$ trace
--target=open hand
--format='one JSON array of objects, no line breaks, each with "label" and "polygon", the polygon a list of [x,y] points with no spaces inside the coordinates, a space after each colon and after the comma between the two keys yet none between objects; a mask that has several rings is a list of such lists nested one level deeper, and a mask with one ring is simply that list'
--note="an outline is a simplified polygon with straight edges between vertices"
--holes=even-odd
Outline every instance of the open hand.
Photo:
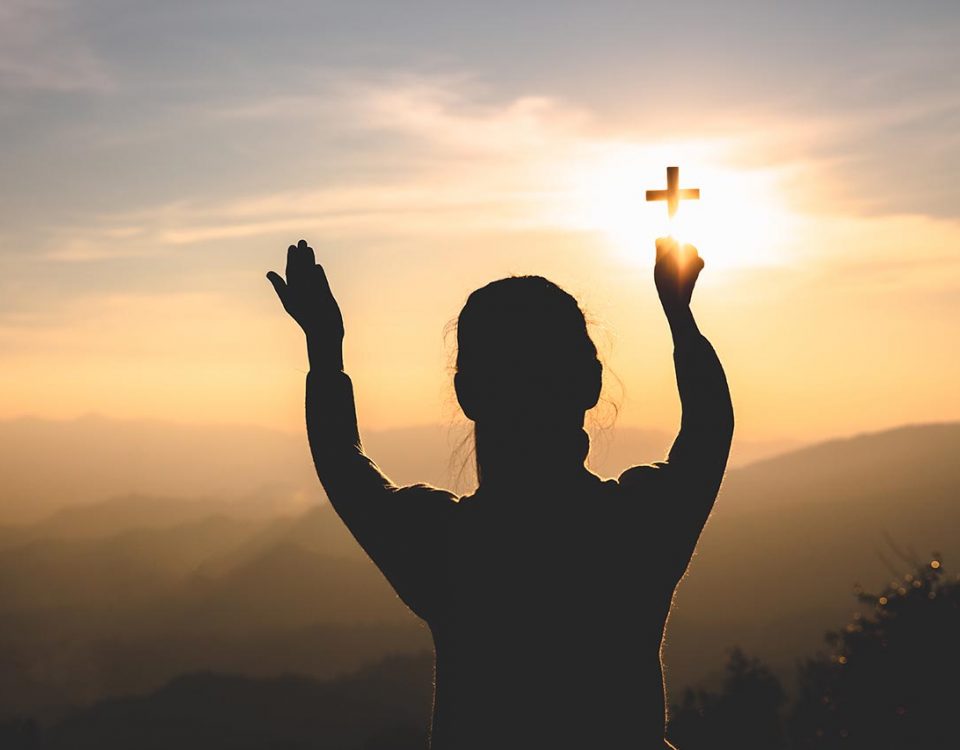
[{"label": "open hand", "polygon": [[673,237],[663,237],[656,240],[656,262],[654,272],[655,284],[664,310],[668,318],[684,312],[689,308],[693,290],[700,272],[704,266],[704,262],[699,256],[695,247],[689,244],[681,246]]},{"label": "open hand", "polygon": [[316,263],[314,251],[305,240],[300,240],[296,246],[292,245],[287,250],[286,281],[278,274],[272,271],[267,274],[284,308],[304,331],[307,337],[312,362],[318,355],[331,362],[342,361],[342,342],[344,331],[342,315],[322,267]]}]

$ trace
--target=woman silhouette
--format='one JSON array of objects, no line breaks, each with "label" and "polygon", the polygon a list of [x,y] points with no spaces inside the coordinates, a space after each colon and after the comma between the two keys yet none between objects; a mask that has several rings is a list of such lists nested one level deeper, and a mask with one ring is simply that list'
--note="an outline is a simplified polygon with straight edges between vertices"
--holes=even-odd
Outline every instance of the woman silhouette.
[{"label": "woman silhouette", "polygon": [[666,462],[630,468],[616,480],[603,480],[584,467],[590,441],[583,429],[584,415],[599,399],[602,368],[576,300],[551,282],[536,276],[505,278],[472,292],[458,319],[456,393],[466,416],[474,422],[479,488],[466,498],[425,485],[397,487],[364,455],[358,432],[351,380],[343,371],[341,315],[323,270],[305,241],[289,248],[285,281],[276,273],[267,274],[286,310],[306,332],[310,368],[306,389],[306,426],[317,472],[333,507],[403,600],[431,628],[436,650],[435,695],[431,742],[434,750],[473,748],[664,748],[665,707],[660,648],[673,593],[689,562],[720,485],[732,439],[733,413],[723,370],[710,344],[699,332],[688,303],[703,263],[694,248],[659,239],[654,279],[674,339],[676,374],[682,406],[681,429]]}]

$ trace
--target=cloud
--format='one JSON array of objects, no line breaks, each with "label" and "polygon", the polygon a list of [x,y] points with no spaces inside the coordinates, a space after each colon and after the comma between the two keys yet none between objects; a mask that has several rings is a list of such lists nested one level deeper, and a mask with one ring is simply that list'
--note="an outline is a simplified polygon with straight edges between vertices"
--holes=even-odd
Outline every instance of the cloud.
[{"label": "cloud", "polygon": [[545,196],[524,194],[522,186],[479,184],[478,180],[452,180],[439,174],[420,183],[392,186],[375,183],[352,187],[291,191],[233,200],[175,204],[140,211],[98,216],[89,223],[57,228],[43,244],[39,254],[49,261],[79,263],[162,255],[177,247],[279,234],[294,236],[310,231],[341,237],[424,236],[452,231],[481,231],[519,229],[544,225],[534,206]]},{"label": "cloud", "polygon": [[[486,232],[545,231],[611,233],[620,244],[655,231],[641,202],[646,180],[659,179],[667,161],[698,165],[703,176],[720,176],[712,185],[716,212],[737,214],[713,225],[741,243],[734,264],[752,258],[813,258],[819,255],[812,243],[841,237],[850,258],[867,251],[865,237],[883,238],[869,228],[878,225],[853,221],[864,199],[848,177],[846,159],[837,155],[837,144],[854,141],[867,122],[880,131],[941,114],[945,104],[936,99],[873,108],[862,113],[794,119],[771,113],[741,113],[715,125],[709,137],[655,142],[622,125],[613,133],[595,113],[560,99],[543,96],[495,97],[467,77],[337,77],[328,72],[315,78],[318,91],[279,94],[262,99],[205,103],[195,114],[228,129],[254,123],[260,141],[278,121],[301,123],[304,153],[323,148],[331,133],[369,133],[374,139],[340,155],[339,169],[309,173],[294,187],[248,193],[223,185],[223,195],[179,199],[141,209],[100,214],[53,230],[39,248],[40,256],[58,262],[84,263],[156,256],[200,246],[215,253],[217,247],[260,237],[320,236],[364,242]],[[909,212],[898,209],[883,227],[931,236],[954,236],[949,222],[908,221]],[[881,257],[895,258],[898,249],[883,241]],[[772,234],[782,248],[773,254],[765,245]],[[802,225],[789,224],[790,213],[805,216]],[[828,252],[817,261],[829,265],[835,261]],[[918,255],[926,259],[932,238]],[[748,234],[753,250],[745,250]]]},{"label": "cloud", "polygon": [[584,111],[554,98],[529,95],[486,106],[473,103],[463,94],[464,88],[453,88],[448,81],[414,80],[398,86],[360,86],[351,107],[364,127],[406,134],[431,144],[438,150],[469,156],[497,155],[523,159],[575,143],[590,125],[592,118]]},{"label": "cloud", "polygon": [[73,20],[72,8],[69,4],[55,0],[5,0],[0,6],[0,89],[69,92],[87,91],[102,92],[112,90],[113,83],[103,63],[84,39]]},{"label": "cloud", "polygon": [[[560,100],[535,95],[477,104],[468,85],[457,88],[451,80],[400,77],[390,80],[342,80],[310,96],[279,95],[260,102],[203,105],[199,117],[221,121],[269,123],[297,119],[313,127],[322,122],[319,149],[330,131],[371,134],[377,143],[352,155],[364,168],[353,170],[348,153],[339,170],[319,174],[296,187],[251,194],[224,195],[173,201],[141,209],[100,214],[55,229],[40,251],[50,260],[80,262],[159,253],[173,247],[283,233],[321,231],[339,236],[432,235],[454,231],[511,231],[527,229],[590,230],[576,222],[571,205],[583,191],[576,185],[581,169],[626,149],[659,159],[663,146],[644,150],[632,142],[606,139],[591,113]],[[684,152],[730,150],[729,138],[683,144]],[[306,142],[301,149],[311,153],[314,147]],[[663,164],[655,161],[658,176]]]},{"label": "cloud", "polygon": [[38,250],[41,256],[59,262],[85,262],[163,253],[173,247],[308,230],[359,236],[427,234],[450,231],[508,229],[545,225],[546,208],[564,188],[549,177],[583,142],[584,113],[544,98],[530,97],[484,107],[470,106],[467,101],[433,82],[420,81],[403,85],[343,84],[309,97],[276,97],[246,105],[226,104],[202,107],[200,117],[234,121],[263,120],[298,118],[311,124],[319,120],[326,129],[340,128],[372,132],[382,141],[377,148],[394,154],[389,163],[366,170],[367,180],[358,181],[348,163],[336,174],[320,174],[300,186],[256,194],[230,195],[230,186],[224,186],[226,195],[180,199],[138,209],[97,214],[52,228]]}]

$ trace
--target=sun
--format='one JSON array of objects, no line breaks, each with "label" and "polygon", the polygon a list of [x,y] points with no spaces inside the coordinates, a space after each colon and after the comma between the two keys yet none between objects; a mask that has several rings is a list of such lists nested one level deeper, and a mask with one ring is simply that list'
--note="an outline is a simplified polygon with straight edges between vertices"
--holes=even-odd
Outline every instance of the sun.
[{"label": "sun", "polygon": [[[626,143],[606,148],[572,168],[572,214],[579,228],[602,232],[626,258],[639,263],[652,262],[652,242],[655,237],[671,235],[680,241],[696,245],[711,266],[725,268],[778,265],[787,259],[775,249],[792,223],[789,212],[779,199],[780,174],[761,170],[738,170],[719,163],[709,152],[708,144],[681,144],[671,147],[649,148]],[[646,203],[645,190],[665,188],[665,165],[680,164],[681,187],[700,187],[701,200],[683,200],[675,217],[669,220],[664,202]]]}]

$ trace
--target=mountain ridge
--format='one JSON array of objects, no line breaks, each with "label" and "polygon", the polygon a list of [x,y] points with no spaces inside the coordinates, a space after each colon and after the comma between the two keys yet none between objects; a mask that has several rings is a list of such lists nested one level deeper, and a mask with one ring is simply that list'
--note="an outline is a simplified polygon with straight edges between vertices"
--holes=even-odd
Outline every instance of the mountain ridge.
[{"label": "mountain ridge", "polygon": [[[115,420],[104,416],[65,420],[30,418],[0,420],[0,475],[6,479],[0,498],[0,525],[37,524],[59,510],[73,506],[92,505],[112,498],[138,495],[228,503],[238,498],[258,498],[278,515],[303,509],[324,497],[312,465],[305,435],[256,426],[193,425],[159,420]],[[386,430],[363,430],[364,446],[393,480],[401,484],[424,482],[460,492],[469,490],[471,479],[470,453],[464,449],[468,426],[436,424]],[[660,430],[623,426],[594,431],[589,465],[600,474],[614,477],[630,465],[663,459],[673,436]],[[733,464],[782,450],[788,443],[735,442]]]},{"label": "mountain ridge", "polygon": [[[179,526],[124,530],[102,537],[44,538],[26,526],[10,532],[0,551],[0,658],[16,667],[0,675],[0,695],[17,696],[17,710],[82,702],[103,694],[156,687],[179,672],[208,667],[264,675],[299,664],[310,674],[325,674],[332,664],[353,664],[383,655],[383,649],[422,648],[430,642],[426,630],[399,601],[326,502],[294,516],[232,519],[219,513],[227,505],[210,504],[217,514]],[[787,671],[796,658],[819,649],[824,630],[842,624],[858,606],[852,586],[880,587],[892,574],[883,554],[896,566],[898,555],[888,549],[888,538],[909,556],[942,552],[945,567],[960,567],[960,424],[943,423],[892,430],[824,443],[730,471],[688,571],[677,592],[664,649],[670,690],[697,682],[723,663],[726,648],[737,645]],[[313,631],[339,644],[343,654],[333,655],[327,643],[313,643]],[[0,717],[13,707],[0,705]]]}]

